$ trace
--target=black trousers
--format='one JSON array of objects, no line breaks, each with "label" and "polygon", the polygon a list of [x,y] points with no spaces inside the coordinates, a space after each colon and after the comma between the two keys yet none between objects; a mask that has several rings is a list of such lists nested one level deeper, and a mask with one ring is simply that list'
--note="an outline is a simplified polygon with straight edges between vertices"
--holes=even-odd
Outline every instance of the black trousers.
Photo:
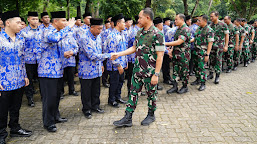
[{"label": "black trousers", "polygon": [[61,92],[64,93],[64,81],[67,81],[68,82],[69,92],[70,93],[72,93],[74,90],[75,92],[74,81],[75,67],[67,67],[65,68],[64,69],[64,76],[62,80],[62,87]]},{"label": "black trousers", "polygon": [[25,93],[27,97],[27,99],[32,99],[33,97],[34,92],[35,90],[34,91],[33,79],[37,77],[37,70],[38,64],[25,64],[27,76],[29,80],[29,84],[26,88],[25,86]]},{"label": "black trousers", "polygon": [[193,51],[196,51],[191,49],[190,51],[191,53],[191,58],[189,62],[189,73],[192,73],[194,71],[194,67],[195,63],[194,65],[194,59],[198,58],[197,57],[195,54],[195,52]]},{"label": "black trousers", "polygon": [[107,65],[107,60],[105,60],[104,62],[103,60],[104,71],[102,75],[102,84],[107,84],[108,80],[108,74],[107,67],[106,63]]},{"label": "black trousers", "polygon": [[21,107],[23,92],[24,94],[24,88],[20,88],[20,89],[13,90],[11,91],[7,91],[1,92],[0,101],[0,139],[5,139],[8,135],[7,130],[6,132],[8,117],[8,111],[9,113],[10,118],[9,121],[9,125],[8,125],[11,129],[15,131],[20,129],[19,120],[19,112]]},{"label": "black trousers", "polygon": [[78,73],[78,68],[79,60],[79,56],[78,53],[75,57],[76,65],[75,69],[75,73]]},{"label": "black trousers", "polygon": [[44,126],[49,126],[55,124],[55,120],[59,118],[60,118],[59,108],[61,83],[61,78],[39,78],[41,91],[43,107],[42,113],[43,111],[43,122]]},{"label": "black trousers", "polygon": [[86,111],[99,108],[100,102],[100,77],[96,77],[98,78],[90,79],[81,79],[80,77],[81,89],[81,99],[83,107],[82,110],[85,114]]},{"label": "black trousers", "polygon": [[108,102],[111,103],[115,101],[120,99],[121,97],[121,90],[123,85],[124,79],[124,73],[120,75],[119,72],[120,71],[108,71],[110,76],[110,82],[109,95]]},{"label": "black trousers", "polygon": [[163,80],[166,81],[171,80],[170,71],[170,65],[171,59],[170,59],[168,54],[164,54],[162,68],[163,76]]},{"label": "black trousers", "polygon": [[131,79],[132,77],[134,64],[131,62],[129,62],[128,65],[127,75],[128,77],[127,85],[128,93],[129,94],[131,86]]}]

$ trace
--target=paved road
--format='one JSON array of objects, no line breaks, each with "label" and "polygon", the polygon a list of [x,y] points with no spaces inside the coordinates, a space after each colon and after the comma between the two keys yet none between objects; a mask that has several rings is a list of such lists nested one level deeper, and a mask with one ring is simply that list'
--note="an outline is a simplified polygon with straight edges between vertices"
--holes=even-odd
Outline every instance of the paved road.
[{"label": "paved road", "polygon": [[[165,89],[159,92],[156,115],[156,122],[149,126],[141,126],[140,123],[145,117],[147,113],[147,101],[145,96],[141,96],[136,110],[133,116],[133,122],[134,126],[129,128],[116,128],[112,125],[113,121],[120,119],[124,116],[125,105],[118,109],[112,108],[107,104],[108,89],[102,87],[101,92],[101,107],[105,109],[106,114],[97,114],[93,113],[93,117],[89,120],[84,117],[81,111],[81,102],[80,97],[67,96],[61,101],[60,108],[62,116],[69,119],[68,123],[57,124],[58,130],[56,133],[49,133],[43,128],[42,123],[41,109],[42,105],[38,94],[35,99],[36,103],[36,108],[28,108],[25,96],[22,108],[20,112],[20,122],[23,127],[34,131],[34,135],[28,138],[9,138],[7,143],[17,143],[34,144],[38,143],[47,144],[71,144],[101,143],[105,144],[114,143],[120,144],[127,143],[135,144],[133,143],[191,143],[195,144],[200,143],[229,143],[233,144],[252,143],[257,143],[257,62],[245,68],[241,66],[237,71],[230,74],[222,73],[221,77],[221,81],[219,85],[215,85],[212,80],[207,82],[207,89],[203,92],[199,92],[196,87],[189,86],[190,92],[183,95],[173,94],[167,95],[166,90],[171,86],[162,84]],[[126,86],[123,87],[122,95],[125,99],[127,93]],[[190,81],[194,81],[195,77],[190,77]],[[78,91],[80,87],[77,83],[76,87]]]}]

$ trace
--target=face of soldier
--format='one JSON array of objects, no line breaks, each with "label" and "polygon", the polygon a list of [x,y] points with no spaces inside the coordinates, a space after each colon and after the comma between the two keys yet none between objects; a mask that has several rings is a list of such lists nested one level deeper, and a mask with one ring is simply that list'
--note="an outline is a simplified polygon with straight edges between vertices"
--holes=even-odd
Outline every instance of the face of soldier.
[{"label": "face of soldier", "polygon": [[215,13],[211,13],[210,16],[211,21],[214,22],[218,20],[218,16],[215,15]]},{"label": "face of soldier", "polygon": [[90,25],[90,19],[93,17],[89,16],[86,16],[83,20],[86,25]]},{"label": "face of soldier", "polygon": [[106,29],[108,29],[112,26],[111,25],[110,23],[106,23],[105,26]]},{"label": "face of soldier", "polygon": [[6,25],[6,28],[10,29],[13,33],[19,33],[22,28],[22,26],[21,22],[22,22],[20,18],[21,17],[14,17],[16,18],[12,18],[5,21]]},{"label": "face of soldier", "polygon": [[77,19],[75,24],[78,26],[81,26],[81,19]]},{"label": "face of soldier", "polygon": [[47,14],[45,17],[44,15],[41,19],[41,21],[45,24],[49,24],[50,22],[50,18]]},{"label": "face of soldier", "polygon": [[91,26],[90,30],[93,35],[95,36],[99,35],[102,31],[103,27],[103,25],[94,25],[92,26]]},{"label": "face of soldier", "polygon": [[207,21],[205,21],[201,16],[198,20],[198,23],[200,27],[205,27],[207,23]]},{"label": "face of soldier", "polygon": [[255,27],[257,27],[257,21],[255,21],[253,25]]},{"label": "face of soldier", "polygon": [[118,26],[120,30],[125,30],[125,22],[124,18],[122,19],[118,22],[117,21],[117,26]]},{"label": "face of soldier", "polygon": [[29,24],[34,27],[37,27],[39,22],[39,21],[38,17],[35,17],[29,16],[27,20],[28,20]]},{"label": "face of soldier", "polygon": [[62,29],[67,25],[67,21],[66,18],[56,18],[55,20],[54,18],[53,24],[56,26],[57,30],[61,30]]},{"label": "face of soldier", "polygon": [[230,24],[231,20],[226,16],[224,19],[224,21],[226,24]]},{"label": "face of soldier", "polygon": [[178,16],[180,15],[177,15],[175,19],[175,22],[176,26],[180,26],[178,27],[182,26],[182,25],[184,22],[185,21]]},{"label": "face of soldier", "polygon": [[146,26],[149,22],[150,21],[150,17],[147,15],[146,15],[142,12],[145,12],[143,10],[139,13],[139,17],[138,22],[142,27]]}]

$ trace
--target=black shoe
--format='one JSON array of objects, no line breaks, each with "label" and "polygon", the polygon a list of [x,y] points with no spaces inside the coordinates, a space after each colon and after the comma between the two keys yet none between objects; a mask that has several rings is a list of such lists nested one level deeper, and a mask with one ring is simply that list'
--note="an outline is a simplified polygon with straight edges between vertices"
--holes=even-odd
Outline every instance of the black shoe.
[{"label": "black shoe", "polygon": [[205,90],[206,89],[205,82],[201,82],[201,84],[198,90],[201,91]]},{"label": "black shoe", "polygon": [[190,72],[189,75],[191,76],[195,76],[195,73],[194,72]]},{"label": "black shoe", "polygon": [[172,85],[173,84],[171,80],[166,80],[162,82],[169,85]]},{"label": "black shoe", "polygon": [[56,132],[57,131],[57,127],[55,125],[52,125],[48,126],[44,126],[45,129],[49,132]]},{"label": "black shoe", "polygon": [[64,99],[64,95],[61,91],[60,98],[61,100]]},{"label": "black shoe", "polygon": [[157,85],[157,90],[163,90],[163,87],[158,84]]},{"label": "black shoe", "polygon": [[226,72],[227,73],[231,73],[231,69],[229,67]]},{"label": "black shoe", "polygon": [[92,115],[91,110],[87,110],[89,111],[84,112],[84,116],[88,119],[91,119],[92,117]]},{"label": "black shoe", "polygon": [[100,113],[104,113],[105,111],[99,108],[95,109],[92,109],[93,112]]},{"label": "black shoe", "polygon": [[146,96],[146,93],[145,92],[141,92],[141,96]]},{"label": "black shoe", "polygon": [[154,111],[150,109],[148,111],[148,115],[147,116],[141,123],[141,125],[145,126],[149,125],[156,120],[155,119]]},{"label": "black shoe", "polygon": [[132,114],[134,113],[126,111],[125,110],[125,115],[122,119],[118,121],[114,121],[113,124],[114,125],[118,127],[124,127],[122,126],[131,127],[133,125],[132,122]]},{"label": "black shoe", "polygon": [[103,87],[109,88],[110,86],[111,85],[106,83],[102,85],[105,86]]},{"label": "black shoe", "polygon": [[251,63],[249,59],[247,62],[249,65]]},{"label": "black shoe", "polygon": [[200,83],[200,81],[198,77],[194,82],[191,83],[191,85],[199,85]]},{"label": "black shoe", "polygon": [[181,94],[188,92],[188,87],[186,85],[184,86],[176,93]]},{"label": "black shoe", "polygon": [[216,74],[215,81],[214,82],[215,84],[219,84],[219,78],[220,74]]},{"label": "black shoe", "polygon": [[11,130],[10,132],[10,136],[13,137],[30,137],[32,135],[32,131],[27,130],[20,128],[22,129],[16,130],[18,131],[13,131]]},{"label": "black shoe", "polygon": [[6,144],[6,143],[5,139],[0,139],[0,144]]},{"label": "black shoe", "polygon": [[68,121],[68,119],[64,118],[59,118],[54,121],[57,123],[63,123]]},{"label": "black shoe", "polygon": [[173,93],[178,91],[177,82],[174,82],[173,87],[171,89],[167,90],[167,94]]},{"label": "black shoe", "polygon": [[126,104],[127,102],[127,101],[120,99],[118,100],[116,100],[116,102],[122,104]]},{"label": "black shoe", "polygon": [[115,108],[119,108],[119,104],[115,101],[113,102],[108,102],[108,106],[109,105]]},{"label": "black shoe", "polygon": [[213,71],[212,73],[211,71],[207,77],[208,81],[210,79],[213,79]]},{"label": "black shoe", "polygon": [[71,92],[70,91],[69,95],[78,96],[78,93],[75,91]]},{"label": "black shoe", "polygon": [[244,62],[244,67],[248,67],[248,62]]},{"label": "black shoe", "polygon": [[254,57],[251,61],[253,64],[255,62],[255,58]]},{"label": "black shoe", "polygon": [[237,70],[237,66],[239,65],[235,64],[233,68],[234,72],[235,71]]},{"label": "black shoe", "polygon": [[33,107],[35,107],[35,104],[32,98],[29,98],[28,101],[28,106]]}]

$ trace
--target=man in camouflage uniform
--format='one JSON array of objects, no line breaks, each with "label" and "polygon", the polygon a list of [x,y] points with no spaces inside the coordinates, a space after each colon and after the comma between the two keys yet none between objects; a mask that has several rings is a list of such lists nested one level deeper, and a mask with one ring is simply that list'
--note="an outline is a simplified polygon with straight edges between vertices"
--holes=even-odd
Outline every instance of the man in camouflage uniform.
[{"label": "man in camouflage uniform", "polygon": [[212,49],[210,55],[210,70],[209,68],[210,74],[208,75],[208,79],[212,79],[213,77],[213,71],[215,70],[216,75],[214,83],[217,84],[219,83],[219,78],[222,66],[222,60],[223,50],[225,53],[228,49],[229,33],[228,26],[224,23],[218,19],[219,15],[220,14],[216,11],[212,12],[211,11],[210,17],[212,22],[210,26],[214,31],[214,41]]},{"label": "man in camouflage uniform", "polygon": [[194,60],[195,67],[194,67],[196,74],[197,75],[195,75],[197,79],[193,82],[192,81],[191,85],[197,85],[201,83],[201,84],[198,90],[201,91],[202,91],[206,88],[205,83],[207,79],[207,75],[205,67],[205,63],[207,63],[208,62],[210,53],[214,39],[214,32],[212,28],[209,28],[211,27],[207,25],[208,20],[208,16],[206,15],[202,15],[198,20],[199,27],[198,28],[195,33],[195,39],[194,37],[195,47],[195,52],[197,57]]},{"label": "man in camouflage uniform", "polygon": [[239,18],[235,20],[234,23],[235,25],[239,31],[239,44],[238,49],[235,49],[234,56],[234,65],[233,69],[234,71],[238,69],[237,68],[240,63],[240,59],[242,51],[242,49],[246,33],[245,34],[245,29],[240,25],[241,21],[241,19]]},{"label": "man in camouflage uniform", "polygon": [[256,54],[256,48],[254,46],[255,30],[254,25],[254,20],[252,20],[249,22],[250,30],[251,31],[249,36],[250,38],[250,50],[251,58],[249,61],[248,63],[250,63],[250,61],[251,60],[251,62],[255,62]]},{"label": "man in camouflage uniform", "polygon": [[[183,14],[178,14],[175,19],[176,26],[178,26],[178,28],[175,34],[174,41],[165,43],[166,46],[174,46],[174,50],[171,49],[169,52],[170,57],[172,57],[173,67],[173,77],[174,83],[172,88],[167,91],[168,95],[170,93],[177,92],[180,94],[186,93],[188,90],[187,83],[188,85],[189,75],[189,70],[190,52],[190,48],[191,32],[190,28],[186,25],[185,20],[185,15]],[[183,85],[182,87],[178,92],[178,85],[177,81],[179,76],[181,80]]]},{"label": "man in camouflage uniform", "polygon": [[[246,32],[246,38],[245,38],[242,50],[242,54],[244,62],[244,67],[247,67],[249,63],[248,64],[249,59],[250,49],[249,47],[251,46],[249,45],[253,43],[254,31],[250,29],[252,28],[247,24],[247,21],[244,17],[241,22],[241,26],[244,27],[244,28]],[[252,33],[252,37],[250,37],[250,33]]]},{"label": "man in camouflage uniform", "polygon": [[238,49],[239,39],[239,31],[237,27],[235,27],[231,21],[231,17],[230,16],[226,16],[224,19],[224,21],[228,26],[230,34],[229,35],[229,43],[228,50],[225,54],[227,57],[227,61],[225,61],[224,61],[223,65],[227,62],[227,66],[228,66],[226,73],[230,73],[232,69],[233,64],[233,60],[234,50],[237,49]]},{"label": "man in camouflage uniform", "polygon": [[255,34],[254,38],[253,47],[252,45],[253,53],[252,52],[253,57],[252,62],[254,62],[256,58],[257,52],[257,20],[255,20],[254,25]]},{"label": "man in camouflage uniform", "polygon": [[143,85],[144,85],[148,95],[148,114],[146,118],[141,122],[141,125],[148,125],[155,121],[154,111],[156,110],[156,86],[158,82],[158,78],[162,64],[163,57],[165,49],[164,42],[164,36],[153,24],[153,20],[154,16],[153,12],[151,8],[146,8],[139,13],[139,18],[138,22],[144,27],[138,31],[133,47],[130,48],[125,51],[118,53],[117,56],[122,56],[131,54],[136,52],[136,58],[133,70],[132,83],[130,90],[129,98],[127,106],[125,113],[126,113],[124,117],[120,120],[113,123],[116,127],[128,126],[132,126],[132,114],[136,107],[138,99],[138,93],[140,93]]}]

